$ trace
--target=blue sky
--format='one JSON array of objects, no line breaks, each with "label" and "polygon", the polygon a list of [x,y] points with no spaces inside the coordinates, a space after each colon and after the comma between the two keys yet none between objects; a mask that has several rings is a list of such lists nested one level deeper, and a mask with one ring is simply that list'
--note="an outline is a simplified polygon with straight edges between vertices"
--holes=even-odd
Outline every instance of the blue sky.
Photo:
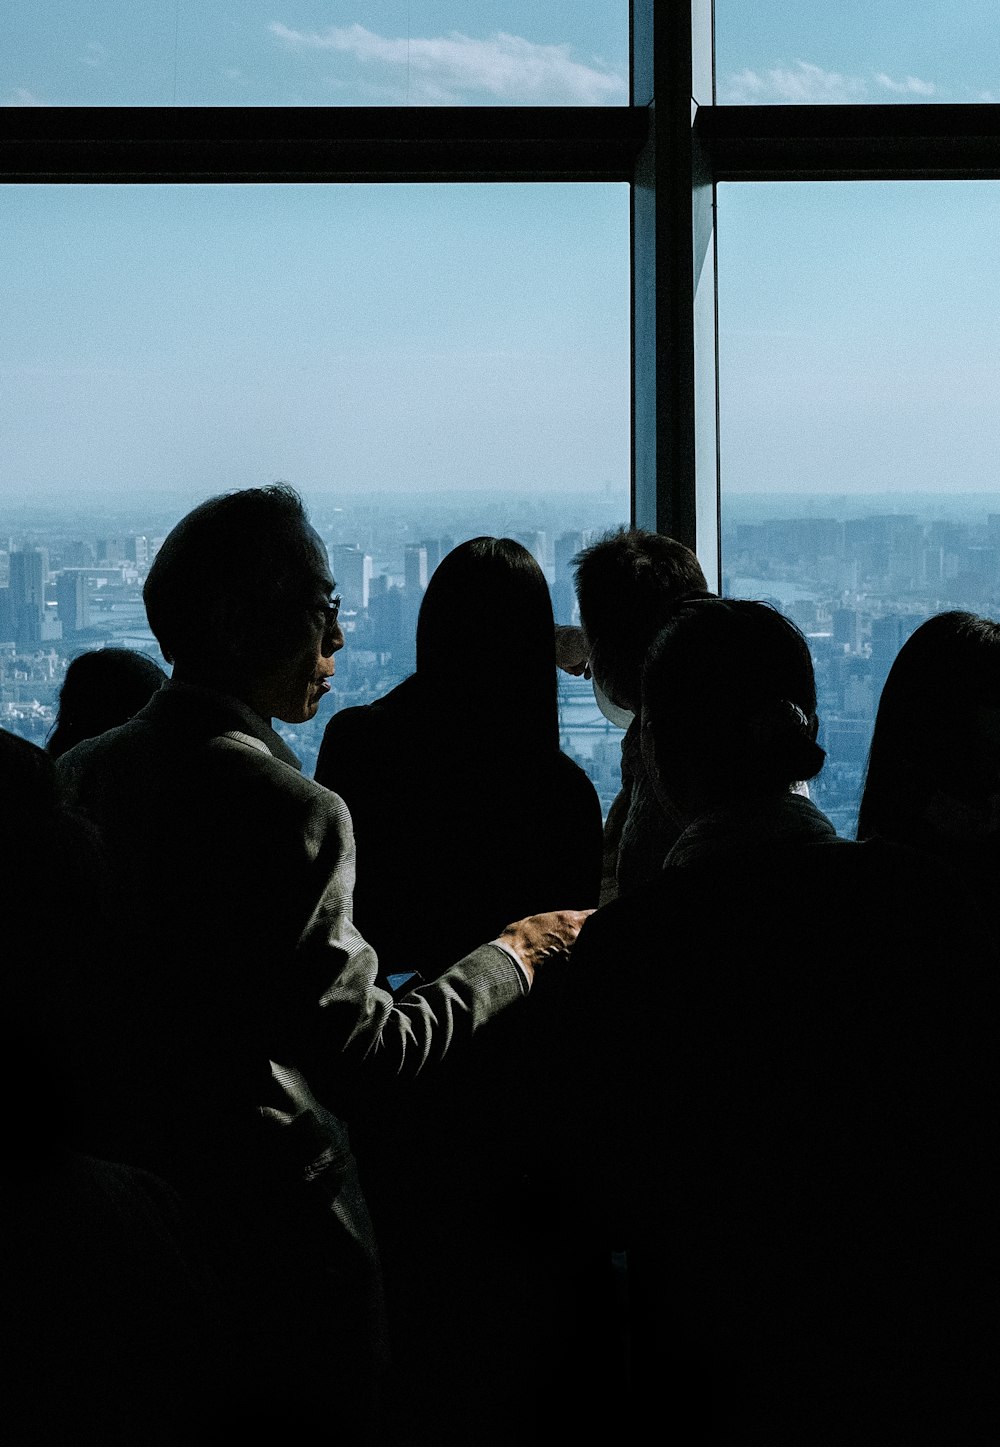
[{"label": "blue sky", "polygon": [[[0,486],[8,490],[215,488],[286,477],[305,488],[623,488],[628,478],[628,192],[624,186],[5,188],[0,206]],[[724,484],[731,489],[981,489],[992,486],[1000,447],[992,350],[998,316],[1000,209],[996,185],[721,187],[719,217]],[[449,4],[401,0],[41,0],[10,8],[0,63],[0,104],[620,104],[628,97],[626,0],[452,0]],[[1000,96],[1000,1],[716,0],[719,101],[966,101]]]},{"label": "blue sky", "polygon": [[221,488],[286,478],[309,491],[426,488],[598,489],[608,482],[628,490],[628,187],[616,186],[19,187],[6,189],[0,313],[5,317],[0,365],[0,484],[6,489]]},{"label": "blue sky", "polygon": [[734,185],[719,187],[720,413],[724,488],[864,492],[889,490],[984,491],[1000,484],[1000,410],[997,406],[997,332],[1000,308],[1000,188],[992,182]]},{"label": "blue sky", "polygon": [[16,6],[5,22],[5,57],[0,63],[0,97],[8,103],[77,104],[319,104],[619,104],[627,102],[628,0],[390,0],[140,0],[41,0]]},{"label": "blue sky", "polygon": [[995,0],[716,0],[717,86],[719,101],[754,102],[964,102],[1000,100],[1000,4]]}]

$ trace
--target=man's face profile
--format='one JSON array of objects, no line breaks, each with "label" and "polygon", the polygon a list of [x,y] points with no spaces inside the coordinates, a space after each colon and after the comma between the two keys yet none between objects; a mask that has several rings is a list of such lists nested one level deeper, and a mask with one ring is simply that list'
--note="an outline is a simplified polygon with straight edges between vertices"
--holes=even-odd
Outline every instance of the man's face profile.
[{"label": "man's face profile", "polygon": [[291,604],[283,611],[277,661],[265,665],[253,681],[250,701],[261,716],[292,724],[306,722],[314,717],[324,696],[330,689],[329,680],[335,672],[334,656],[344,645],[344,636],[338,622],[330,623],[329,610],[334,584],[329,567],[324,544],[312,528],[306,528],[311,562],[303,569],[300,592],[301,604]]}]

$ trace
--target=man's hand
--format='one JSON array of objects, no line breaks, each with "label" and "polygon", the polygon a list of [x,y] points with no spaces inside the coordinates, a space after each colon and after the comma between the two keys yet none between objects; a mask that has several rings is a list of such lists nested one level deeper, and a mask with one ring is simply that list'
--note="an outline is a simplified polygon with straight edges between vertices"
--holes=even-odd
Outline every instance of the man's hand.
[{"label": "man's hand", "polygon": [[556,653],[556,661],[559,668],[575,676],[591,677],[589,662],[589,649],[584,632],[580,627],[565,625],[556,625],[555,631]]},{"label": "man's hand", "polygon": [[499,938],[516,953],[524,968],[530,983],[536,970],[548,959],[563,958],[567,956],[587,917],[595,911],[589,909],[581,911],[565,910],[544,913],[525,918],[509,925],[503,930]]}]

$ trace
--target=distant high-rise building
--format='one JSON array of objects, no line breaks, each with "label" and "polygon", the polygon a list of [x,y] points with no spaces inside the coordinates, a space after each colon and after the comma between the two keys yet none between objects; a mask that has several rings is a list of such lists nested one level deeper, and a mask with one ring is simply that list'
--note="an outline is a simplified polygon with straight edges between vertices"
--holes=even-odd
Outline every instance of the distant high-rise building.
[{"label": "distant high-rise building", "polygon": [[10,598],[15,641],[19,649],[36,648],[42,640],[45,609],[44,591],[47,559],[42,550],[35,548],[12,552],[10,556]]},{"label": "distant high-rise building", "polygon": [[893,614],[871,620],[871,667],[872,683],[876,698],[880,695],[889,671],[903,643],[911,631],[915,620],[902,616]]},{"label": "distant high-rise building", "polygon": [[561,534],[554,542],[554,566],[553,605],[556,622],[563,624],[571,624],[577,621],[578,615],[572,561],[585,545],[585,535],[578,530]]},{"label": "distant high-rise building", "polygon": [[9,586],[0,587],[0,643],[13,643],[15,639],[15,626]]},{"label": "distant high-rise building", "polygon": [[63,637],[67,637],[90,626],[88,581],[86,571],[81,569],[66,569],[57,577],[56,586],[58,619],[62,624]]},{"label": "distant high-rise building", "polygon": [[373,577],[369,593],[368,611],[370,623],[370,641],[372,649],[381,654],[398,655],[402,644],[402,590],[391,586],[385,573]]},{"label": "distant high-rise building", "polygon": [[404,555],[404,576],[405,590],[411,598],[415,595],[420,596],[426,587],[428,579],[428,559],[426,546],[422,543],[405,544]]},{"label": "distant high-rise building", "polygon": [[845,608],[835,608],[832,614],[832,631],[834,644],[845,648],[852,653],[856,653],[860,650],[861,628],[861,617],[857,610]]},{"label": "distant high-rise building", "polygon": [[888,580],[891,574],[899,586],[908,586],[919,567],[918,556],[922,539],[922,533],[913,515],[889,514],[847,520],[844,524],[844,549],[847,557],[857,559],[863,577]]},{"label": "distant high-rise building", "polygon": [[123,555],[125,560],[134,564],[139,568],[147,566],[149,561],[149,539],[144,535],[129,535],[123,539]]},{"label": "distant high-rise building", "polygon": [[441,539],[423,539],[420,544],[426,551],[426,573],[428,583],[439,564],[443,555],[441,548]]},{"label": "distant high-rise building", "polygon": [[401,643],[397,656],[397,662],[401,668],[409,670],[416,666],[416,633],[418,616],[428,577],[426,547],[422,544],[406,544],[404,551],[404,586],[402,593]]},{"label": "distant high-rise building", "polygon": [[515,533],[515,538],[532,553],[540,567],[544,570],[546,566],[546,533],[541,531]]},{"label": "distant high-rise building", "polygon": [[82,540],[76,540],[67,544],[62,551],[62,567],[78,568],[93,567],[96,561],[95,547],[90,542]]},{"label": "distant high-rise building", "polygon": [[341,597],[344,610],[363,611],[368,608],[373,571],[373,558],[356,544],[335,544],[329,550],[330,563],[337,590]]},{"label": "distant high-rise building", "polygon": [[585,534],[579,530],[562,533],[555,541],[554,550],[555,579],[556,583],[565,578],[571,580],[573,576],[572,567],[573,558],[585,547]]},{"label": "distant high-rise building", "polygon": [[126,540],[120,536],[97,539],[97,547],[98,561],[112,566],[120,564],[127,558],[126,545]]}]

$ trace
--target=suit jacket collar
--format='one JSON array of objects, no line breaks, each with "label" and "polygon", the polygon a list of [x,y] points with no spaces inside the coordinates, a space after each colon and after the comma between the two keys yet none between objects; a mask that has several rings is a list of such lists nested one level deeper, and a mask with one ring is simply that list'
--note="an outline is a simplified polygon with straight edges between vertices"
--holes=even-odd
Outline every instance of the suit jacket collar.
[{"label": "suit jacket collar", "polygon": [[261,748],[274,757],[300,771],[302,762],[268,723],[240,699],[214,690],[170,679],[154,695],[137,717],[156,726],[181,727],[205,737],[225,736],[238,739],[252,747]]}]

